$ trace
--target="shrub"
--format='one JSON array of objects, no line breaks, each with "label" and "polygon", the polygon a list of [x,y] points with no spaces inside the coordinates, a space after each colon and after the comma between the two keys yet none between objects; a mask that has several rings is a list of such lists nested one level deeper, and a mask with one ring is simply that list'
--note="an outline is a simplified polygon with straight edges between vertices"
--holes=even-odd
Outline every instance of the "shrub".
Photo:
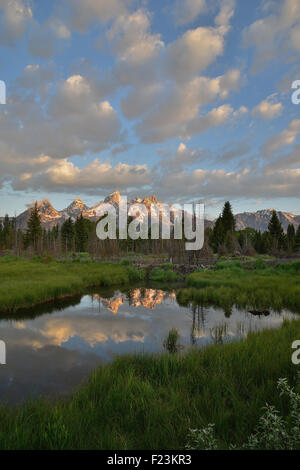
[{"label": "shrub", "polygon": [[[239,449],[246,450],[300,450],[300,393],[290,387],[286,378],[278,379],[277,386],[281,396],[287,397],[289,401],[289,412],[287,417],[283,418],[274,406],[267,404],[264,408],[264,413],[260,418],[257,428],[254,433],[250,435],[246,443],[242,444]],[[196,429],[190,430],[189,439],[186,448],[190,450],[217,450],[218,446],[213,423],[198,430]],[[236,450],[236,446],[230,444],[229,449]]]},{"label": "shrub", "polygon": [[128,267],[127,270],[129,276],[129,280],[132,281],[142,281],[145,279],[146,275],[146,274],[145,270],[141,269],[139,270],[132,267]]},{"label": "shrub", "polygon": [[232,270],[233,269],[240,269],[242,268],[242,264],[240,260],[231,260],[233,261],[228,261],[220,262],[216,263],[215,268],[217,270],[221,270],[228,269]]},{"label": "shrub", "polygon": [[168,271],[169,270],[173,270],[173,264],[171,263],[165,263],[161,265],[161,269]]},{"label": "shrub", "polygon": [[73,262],[84,263],[91,263],[92,261],[92,259],[89,253],[85,252],[81,252],[79,253],[74,253],[72,256],[72,260]]},{"label": "shrub", "polygon": [[267,266],[264,260],[260,258],[257,258],[254,263],[254,269],[259,270],[263,270],[267,268]]},{"label": "shrub", "polygon": [[182,279],[182,276],[178,273],[176,273],[172,270],[164,270],[160,268],[155,268],[151,271],[150,275],[150,279],[154,281],[167,282],[175,282]]},{"label": "shrub", "polygon": [[130,266],[132,264],[130,260],[126,259],[122,259],[120,262],[120,265],[123,266]]}]

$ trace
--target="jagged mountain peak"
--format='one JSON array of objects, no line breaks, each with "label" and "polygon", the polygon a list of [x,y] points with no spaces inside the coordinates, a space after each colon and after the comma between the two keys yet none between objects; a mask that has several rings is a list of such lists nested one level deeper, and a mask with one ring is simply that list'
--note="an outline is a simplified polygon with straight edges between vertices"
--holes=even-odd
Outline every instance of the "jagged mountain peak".
[{"label": "jagged mountain peak", "polygon": [[114,203],[119,204],[121,199],[120,192],[117,190],[116,190],[110,194],[104,199],[104,203]]},{"label": "jagged mountain peak", "polygon": [[[53,215],[57,216],[58,212],[52,205],[50,201],[46,198],[43,199],[37,202],[37,207],[40,213],[44,214],[45,215]],[[30,211],[34,206],[35,204],[36,203],[32,204],[31,204],[28,210]]]},{"label": "jagged mountain peak", "polygon": [[67,208],[68,209],[74,209],[78,208],[78,209],[82,210],[82,211],[87,209],[87,207],[83,201],[79,198],[76,198],[71,202]]},{"label": "jagged mountain peak", "polygon": [[71,205],[74,204],[79,205],[84,204],[82,200],[80,198],[76,198],[72,201]]},{"label": "jagged mountain peak", "polygon": [[61,216],[61,217],[65,219],[71,217],[69,218],[75,219],[83,212],[88,210],[88,208],[85,204],[80,198],[76,198],[70,203],[68,207],[60,212]]},{"label": "jagged mountain peak", "polygon": [[29,208],[33,208],[35,205],[36,202],[38,208],[46,207],[49,206],[53,207],[49,200],[50,199],[44,198],[42,200],[38,201],[35,202],[30,204],[29,207]]},{"label": "jagged mountain peak", "polygon": [[[60,225],[70,217],[74,220],[81,214],[86,218],[93,221],[98,220],[104,203],[113,203],[116,208],[124,201],[120,196],[120,192],[116,190],[109,195],[103,200],[96,204],[92,208],[88,208],[80,198],[75,198],[66,209],[59,212],[54,208],[49,200],[45,198],[38,202],[38,208],[41,215],[42,225],[48,229],[58,224]],[[237,230],[241,230],[250,227],[263,232],[267,230],[274,208],[259,210],[255,212],[246,212],[235,215],[236,225]],[[292,224],[297,228],[300,223],[300,215],[295,215],[288,212],[276,211],[285,231],[287,231],[288,225]],[[151,204],[157,204],[159,207],[162,203],[157,199],[156,195],[150,195],[143,198],[138,196],[132,199],[128,204],[143,203],[149,208]],[[26,229],[28,219],[30,215],[30,211],[34,204],[31,204],[28,209],[17,217],[17,226],[24,230]],[[206,226],[213,226],[213,222],[205,220]]]},{"label": "jagged mountain peak", "polygon": [[148,205],[154,204],[158,204],[158,201],[156,195],[149,195],[151,196],[146,196],[143,200],[143,204]]},{"label": "jagged mountain peak", "polygon": [[289,224],[293,224],[296,229],[300,223],[300,217],[288,212],[276,211],[276,209],[270,208],[256,211],[252,213],[250,212],[246,212],[235,215],[236,225],[237,230],[242,230],[248,227],[253,228],[262,232],[268,231],[268,225],[271,219],[272,215],[274,211],[276,212],[285,232],[286,232]]}]

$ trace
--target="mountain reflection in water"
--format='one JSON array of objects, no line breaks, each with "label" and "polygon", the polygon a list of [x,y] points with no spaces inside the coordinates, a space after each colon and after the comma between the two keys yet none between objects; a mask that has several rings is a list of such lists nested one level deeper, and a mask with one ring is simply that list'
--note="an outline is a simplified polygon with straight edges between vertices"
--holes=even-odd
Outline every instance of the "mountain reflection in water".
[{"label": "mountain reflection in water", "polygon": [[180,342],[184,349],[193,346],[201,346],[211,342],[224,342],[236,337],[244,337],[250,331],[268,327],[279,327],[284,318],[292,318],[296,316],[286,311],[279,313],[272,312],[267,316],[237,310],[225,311],[219,308],[195,306],[182,307],[177,303],[175,291],[166,291],[159,289],[137,288],[126,291],[120,290],[114,292],[101,290],[95,293],[29,311],[16,314],[15,319],[0,319],[0,339],[6,342],[7,356],[7,365],[0,367],[0,400],[11,403],[20,402],[27,398],[42,395],[54,395],[68,392],[76,385],[87,379],[91,372],[97,365],[111,361],[117,355],[138,352],[155,353],[163,350],[163,342],[171,329],[176,328],[180,335]]},{"label": "mountain reflection in water", "polygon": [[136,308],[141,306],[149,310],[154,310],[156,306],[161,304],[169,300],[171,301],[176,299],[176,295],[175,291],[170,293],[161,290],[153,289],[138,288],[124,294],[120,292],[115,293],[115,295],[111,298],[102,298],[99,294],[95,294],[92,296],[93,300],[96,300],[104,306],[110,311],[114,314],[117,314],[120,306],[124,304],[124,301],[128,301],[129,306],[136,307]]}]

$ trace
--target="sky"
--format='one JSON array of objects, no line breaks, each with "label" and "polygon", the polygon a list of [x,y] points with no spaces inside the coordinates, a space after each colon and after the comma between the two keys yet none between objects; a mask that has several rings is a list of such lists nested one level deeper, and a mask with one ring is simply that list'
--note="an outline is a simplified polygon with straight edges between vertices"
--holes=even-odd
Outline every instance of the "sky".
[{"label": "sky", "polygon": [[116,189],[129,197],[153,194],[166,203],[205,202],[207,217],[215,218],[226,200],[230,200],[235,213],[271,208],[300,214],[300,106],[292,103],[292,83],[300,78],[300,0],[133,0],[52,0],[0,0],[0,80],[5,81],[7,92],[6,104],[0,104],[0,215],[20,213],[33,201],[48,198],[57,210],[62,210],[77,196],[91,207]]}]

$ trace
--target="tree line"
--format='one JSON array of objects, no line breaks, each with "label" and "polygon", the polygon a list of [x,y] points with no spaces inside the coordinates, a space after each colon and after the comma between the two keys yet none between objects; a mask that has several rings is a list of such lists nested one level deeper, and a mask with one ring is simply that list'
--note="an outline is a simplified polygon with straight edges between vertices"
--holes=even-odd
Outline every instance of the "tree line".
[{"label": "tree line", "polygon": [[209,239],[209,243],[215,253],[231,253],[238,252],[245,255],[252,255],[256,253],[261,254],[271,254],[276,255],[286,253],[291,254],[300,252],[300,224],[296,231],[293,224],[288,224],[287,233],[285,233],[276,211],[274,209],[268,226],[268,230],[264,232],[249,227],[243,230],[236,230],[236,226],[230,202],[226,202],[222,212],[216,221],[213,229],[206,232]]},{"label": "tree line", "polygon": [[[171,236],[171,240],[165,240],[161,238],[157,240],[132,240],[128,238],[124,240],[99,240],[96,234],[96,222],[83,218],[81,214],[76,220],[68,219],[60,226],[57,225],[49,229],[43,228],[37,203],[32,207],[25,232],[17,228],[15,218],[11,219],[6,215],[0,226],[0,251],[11,250],[18,254],[25,252],[43,254],[47,254],[58,257],[70,253],[86,252],[102,258],[108,258],[114,256],[121,256],[127,253],[159,254],[168,253],[169,257],[179,258],[183,261],[187,258],[196,260],[212,257],[213,253],[252,256],[256,254],[287,254],[291,255],[300,252],[300,226],[296,229],[291,223],[288,227],[286,234],[275,210],[273,213],[266,232],[261,232],[252,228],[247,228],[243,230],[236,230],[236,225],[230,202],[228,200],[224,205],[222,212],[216,221],[213,228],[205,228],[205,242],[202,251],[194,253],[185,252],[185,240],[176,240]],[[133,219],[129,217],[128,224]]]}]

